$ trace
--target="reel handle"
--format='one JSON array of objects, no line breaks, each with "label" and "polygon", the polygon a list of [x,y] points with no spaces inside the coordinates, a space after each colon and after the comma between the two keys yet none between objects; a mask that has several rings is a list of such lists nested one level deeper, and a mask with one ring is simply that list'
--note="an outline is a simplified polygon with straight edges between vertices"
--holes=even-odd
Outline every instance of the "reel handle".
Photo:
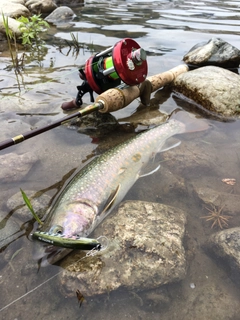
[{"label": "reel handle", "polygon": [[148,77],[145,81],[138,86],[136,85],[128,87],[122,90],[115,88],[109,89],[101,94],[96,98],[96,102],[101,102],[104,107],[98,111],[103,113],[112,112],[122,109],[128,105],[134,100],[140,96],[142,103],[148,105],[150,101],[150,94],[155,91],[166,85],[171,83],[177,76],[188,71],[189,69],[187,65],[180,65],[160,74]]}]

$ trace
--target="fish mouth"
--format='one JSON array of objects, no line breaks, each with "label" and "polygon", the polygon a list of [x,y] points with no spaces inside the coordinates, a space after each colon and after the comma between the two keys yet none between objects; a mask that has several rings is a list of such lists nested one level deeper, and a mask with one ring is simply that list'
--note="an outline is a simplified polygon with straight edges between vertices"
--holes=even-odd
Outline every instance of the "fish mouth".
[{"label": "fish mouth", "polygon": [[99,251],[101,248],[101,243],[96,239],[73,236],[66,237],[61,234],[51,234],[50,232],[36,231],[31,235],[31,239],[37,240],[35,249],[34,256],[35,260],[38,260],[40,265],[45,266],[49,264],[53,264],[65,257],[69,253],[74,249],[87,250],[92,250],[94,249]]},{"label": "fish mouth", "polygon": [[49,265],[52,265],[61,260],[73,250],[71,249],[63,248],[55,246],[50,244],[42,243],[38,241],[33,241],[35,242],[33,256],[34,260],[37,260],[39,265],[43,267],[45,267]]},{"label": "fish mouth", "polygon": [[50,265],[52,265],[60,261],[61,260],[73,250],[71,249],[65,249],[53,246],[51,246],[50,250],[48,247],[45,251],[46,253],[39,261],[40,265],[43,267]]}]

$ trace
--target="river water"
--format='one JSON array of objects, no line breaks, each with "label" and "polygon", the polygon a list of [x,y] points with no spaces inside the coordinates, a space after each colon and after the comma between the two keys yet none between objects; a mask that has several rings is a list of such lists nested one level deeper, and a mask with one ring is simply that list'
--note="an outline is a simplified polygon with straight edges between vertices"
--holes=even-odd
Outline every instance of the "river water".
[{"label": "river water", "polygon": [[[35,156],[34,164],[29,172],[21,177],[21,164],[15,164],[10,170],[13,178],[1,180],[1,232],[11,236],[15,231],[20,236],[1,250],[0,291],[0,319],[170,319],[239,319],[239,291],[235,283],[230,279],[228,269],[221,265],[204,253],[202,246],[205,240],[214,230],[199,217],[207,213],[193,195],[193,186],[198,184],[202,187],[214,188],[230,194],[239,194],[239,136],[240,131],[239,122],[224,123],[208,119],[211,129],[207,135],[197,135],[185,140],[182,144],[180,154],[188,166],[184,152],[197,153],[198,147],[209,161],[204,170],[190,167],[189,171],[178,167],[179,162],[167,161],[155,175],[137,183],[127,196],[127,199],[156,201],[157,178],[161,179],[161,170],[167,170],[183,178],[189,191],[183,198],[176,191],[171,195],[158,191],[159,200],[167,204],[179,206],[187,212],[188,268],[186,277],[181,283],[173,284],[166,288],[169,297],[165,299],[157,289],[144,296],[131,292],[117,292],[101,297],[94,297],[84,302],[80,308],[76,297],[68,298],[61,294],[56,274],[62,271],[58,265],[39,269],[32,257],[32,244],[26,236],[36,226],[30,217],[20,217],[15,214],[18,203],[10,209],[8,200],[22,189],[28,192],[36,192],[53,197],[62,185],[63,180],[78,166],[83,166],[87,160],[133,135],[131,131],[117,131],[86,134],[77,132],[75,127],[59,127],[1,151],[1,155],[12,153],[19,155],[29,152]],[[142,1],[128,0],[124,1],[85,1],[84,5],[76,5],[72,8],[76,14],[73,25],[65,25],[51,26],[46,37],[45,49],[40,54],[25,52],[24,63],[17,74],[13,70],[8,50],[3,50],[0,59],[1,81],[1,91],[0,116],[2,127],[0,134],[0,141],[35,128],[44,126],[66,115],[60,107],[63,101],[68,101],[74,98],[77,92],[76,88],[81,82],[78,75],[78,68],[93,54],[109,47],[125,37],[132,38],[147,51],[148,76],[168,70],[182,63],[182,58],[195,44],[208,40],[213,37],[219,37],[237,47],[239,46],[240,21],[240,1]],[[191,105],[178,99],[168,90],[160,91],[152,95],[152,101],[156,109],[169,113],[177,107],[191,109]],[[113,114],[120,124],[132,123],[140,101],[135,100],[128,107]],[[80,45],[79,51],[69,46],[65,40],[71,41],[71,32],[76,36]],[[222,186],[221,178],[235,178],[237,182],[234,187]],[[239,226],[239,218],[237,214],[229,223],[230,227]],[[83,98],[85,106],[91,103],[90,98],[87,93]],[[9,224],[13,225],[16,221],[19,227],[14,231],[8,228]],[[24,52],[19,48],[19,56]],[[143,128],[139,125],[136,130]]]}]

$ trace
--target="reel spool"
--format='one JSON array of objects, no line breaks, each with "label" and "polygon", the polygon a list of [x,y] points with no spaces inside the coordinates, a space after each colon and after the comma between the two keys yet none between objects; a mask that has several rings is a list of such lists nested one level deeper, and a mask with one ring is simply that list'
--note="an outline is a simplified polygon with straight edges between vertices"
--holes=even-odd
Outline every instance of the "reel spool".
[{"label": "reel spool", "polygon": [[72,101],[68,103],[63,103],[62,108],[66,110],[79,107],[82,105],[82,96],[89,91],[90,94],[91,102],[94,102],[93,91],[100,94],[109,89],[119,86],[122,82],[130,86],[138,85],[146,79],[148,70],[145,50],[139,46],[137,42],[130,38],[125,38],[117,43],[113,46],[89,58],[86,62],[85,66],[79,69],[80,77],[83,81],[82,85],[77,87],[78,93],[75,101]]}]

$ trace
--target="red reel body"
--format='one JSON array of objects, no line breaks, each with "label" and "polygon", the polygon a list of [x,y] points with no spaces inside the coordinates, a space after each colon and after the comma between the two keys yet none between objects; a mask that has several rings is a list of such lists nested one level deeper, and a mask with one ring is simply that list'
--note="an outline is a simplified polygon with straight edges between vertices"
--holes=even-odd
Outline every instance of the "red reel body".
[{"label": "red reel body", "polygon": [[96,93],[100,94],[110,88],[118,86],[122,81],[128,85],[137,85],[144,81],[147,75],[148,70],[145,51],[141,48],[137,42],[129,38],[125,38],[117,43],[112,47],[89,58],[86,63],[84,73],[85,71],[86,79],[90,86]]},{"label": "red reel body", "polygon": [[94,101],[93,96],[93,91],[99,94],[111,88],[117,87],[123,82],[130,86],[141,84],[146,79],[148,70],[146,58],[146,52],[141,48],[137,42],[130,38],[125,38],[117,43],[113,46],[89,58],[86,62],[85,66],[79,69],[80,77],[83,81],[82,85],[77,87],[78,93],[76,100],[70,103],[66,103],[61,107],[66,110],[72,108],[81,106],[82,102],[82,97],[86,92],[90,93],[92,102]]}]

